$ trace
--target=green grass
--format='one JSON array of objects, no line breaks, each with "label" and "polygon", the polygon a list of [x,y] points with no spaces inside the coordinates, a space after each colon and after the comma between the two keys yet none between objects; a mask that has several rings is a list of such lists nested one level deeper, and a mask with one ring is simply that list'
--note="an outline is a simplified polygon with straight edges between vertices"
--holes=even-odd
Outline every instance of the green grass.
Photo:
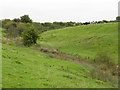
[{"label": "green grass", "polygon": [[[17,46],[18,44],[14,43],[17,41],[13,42],[15,39],[12,41],[4,37],[3,37],[2,58],[3,65],[2,66],[2,73],[3,75],[2,80],[3,88],[107,88],[114,87],[114,85],[110,82],[105,82],[91,77],[91,73],[92,68],[89,67],[81,64],[77,64],[73,62],[52,58],[45,54],[39,51],[31,49],[31,48],[35,47],[28,48]],[[84,58],[88,57],[91,58],[90,60],[94,59],[100,53],[107,53],[111,58],[112,56],[112,63],[117,64],[117,58],[118,58],[117,54],[118,47],[117,49],[118,41],[117,43],[118,38],[117,23],[109,23],[107,24],[101,24],[84,26],[72,27],[55,30],[48,31],[41,34],[41,39],[38,40],[38,43],[40,43],[40,46],[43,47],[50,49],[58,49],[58,51],[73,55],[79,55],[79,56]],[[98,74],[102,77],[102,74],[95,72]],[[103,75],[105,79],[108,76]],[[94,71],[92,74],[95,74]],[[5,35],[5,33],[2,34]],[[19,37],[18,40],[19,42]]]},{"label": "green grass", "polygon": [[64,53],[73,55],[77,55],[83,58],[88,58],[88,57],[92,60],[97,57],[98,54],[101,53],[107,53],[112,60],[113,65],[114,64],[118,64],[118,28],[117,23],[108,23],[104,24],[98,24],[90,25],[84,26],[86,25],[81,26],[66,28],[57,30],[53,30],[45,32],[41,34],[41,39],[38,40],[38,41],[41,45],[41,47],[51,48],[55,48],[59,50],[60,52],[64,52]]},{"label": "green grass", "polygon": [[90,77],[89,76],[90,68],[77,64],[67,61],[65,61],[48,57],[47,55],[38,51],[33,50],[29,48],[22,48],[3,44],[2,50],[3,54],[2,53],[3,60],[2,58],[3,62],[2,68],[3,66],[3,73],[2,71],[3,76],[2,80],[3,86],[3,88],[105,88],[112,87],[112,85],[99,80],[93,79]]},{"label": "green grass", "polygon": [[0,27],[0,90],[2,87],[2,42],[1,44],[2,38],[2,31],[1,33],[2,29]]}]

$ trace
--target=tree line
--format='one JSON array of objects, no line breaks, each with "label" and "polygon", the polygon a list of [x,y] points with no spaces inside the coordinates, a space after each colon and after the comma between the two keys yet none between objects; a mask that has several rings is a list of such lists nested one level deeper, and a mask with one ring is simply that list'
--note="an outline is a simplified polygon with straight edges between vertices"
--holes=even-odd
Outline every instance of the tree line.
[{"label": "tree line", "polygon": [[[2,27],[6,29],[5,31],[6,35],[6,37],[23,37],[24,44],[28,46],[32,44],[35,44],[38,37],[39,37],[38,35],[43,32],[50,30],[62,28],[75,26],[86,25],[93,24],[104,23],[115,22],[118,18],[119,20],[119,17],[115,18],[117,19],[113,21],[102,20],[104,21],[99,21],[87,22],[83,23],[79,22],[71,22],[73,21],[67,22],[52,22],[54,23],[49,22],[41,23],[37,22],[33,22],[32,19],[30,19],[29,15],[24,15],[19,18],[14,18],[13,20],[7,19],[2,20]],[[33,35],[35,37],[33,38]],[[30,40],[31,38],[31,41],[28,40]],[[36,40],[32,40],[34,39],[35,39]]]}]

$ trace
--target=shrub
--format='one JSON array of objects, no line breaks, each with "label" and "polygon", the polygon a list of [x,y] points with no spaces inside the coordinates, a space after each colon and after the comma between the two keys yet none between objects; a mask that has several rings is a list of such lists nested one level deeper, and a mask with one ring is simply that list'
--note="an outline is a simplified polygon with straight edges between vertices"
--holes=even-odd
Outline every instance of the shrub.
[{"label": "shrub", "polygon": [[14,21],[10,21],[6,23],[3,28],[7,29],[6,30],[7,36],[10,37],[14,37],[18,36],[18,31],[16,30],[17,26],[17,23],[13,22]]},{"label": "shrub", "polygon": [[20,23],[22,22],[18,23],[17,24],[16,30],[17,30],[19,36],[21,36],[23,31],[27,29],[30,25],[29,26],[25,23]]},{"label": "shrub", "polygon": [[5,25],[12,20],[8,19],[5,19],[3,20],[2,21],[2,27],[5,28],[6,28]]},{"label": "shrub", "polygon": [[23,40],[23,44],[26,46],[30,46],[37,43],[37,40],[39,37],[37,30],[36,30],[32,27],[29,28],[22,33]]}]

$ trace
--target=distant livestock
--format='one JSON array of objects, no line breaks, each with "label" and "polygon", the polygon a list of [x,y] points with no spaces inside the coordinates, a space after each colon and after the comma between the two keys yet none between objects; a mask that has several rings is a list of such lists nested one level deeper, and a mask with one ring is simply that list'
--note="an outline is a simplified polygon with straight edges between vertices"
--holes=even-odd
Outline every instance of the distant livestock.
[{"label": "distant livestock", "polygon": [[108,21],[104,20],[102,21],[98,21],[86,22],[82,24],[84,25],[88,25],[95,24],[104,23],[108,23]]}]

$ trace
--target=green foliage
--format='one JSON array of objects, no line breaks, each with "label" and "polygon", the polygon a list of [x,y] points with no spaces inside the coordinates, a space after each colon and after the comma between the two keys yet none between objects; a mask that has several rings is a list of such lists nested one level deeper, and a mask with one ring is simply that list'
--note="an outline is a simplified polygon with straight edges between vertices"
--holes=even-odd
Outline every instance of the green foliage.
[{"label": "green foliage", "polygon": [[32,22],[32,21],[29,17],[28,15],[23,15],[25,16],[21,16],[21,19],[17,18],[16,18],[12,20],[8,19],[2,20],[3,23],[2,24],[4,29],[5,27],[7,36],[12,37],[14,37],[21,36],[22,32],[27,28],[31,26],[32,26],[41,33],[49,30],[57,29],[66,27],[75,26],[76,24],[76,26],[80,25],[80,23],[70,22],[54,22],[52,23],[48,22],[42,23]]},{"label": "green foliage", "polygon": [[2,21],[0,19],[0,28],[2,28]]},{"label": "green foliage", "polygon": [[103,23],[108,23],[110,21],[104,20],[103,19]]},{"label": "green foliage", "polygon": [[15,22],[11,21],[10,21],[8,22],[4,25],[4,26],[6,30],[7,36],[10,37],[14,37],[18,36],[18,31],[16,30],[17,24]]},{"label": "green foliage", "polygon": [[35,27],[31,27],[29,28],[23,32],[22,36],[23,38],[23,42],[25,46],[30,46],[37,43],[37,38],[38,40],[39,36],[38,34],[40,33],[36,32],[38,31],[33,28]]},{"label": "green foliage", "polygon": [[18,31],[18,35],[21,36],[23,31],[27,29],[28,28],[27,24],[21,23],[22,22],[18,23],[17,24],[16,30]]},{"label": "green foliage", "polygon": [[120,16],[117,16],[116,19],[118,21],[120,21]]},{"label": "green foliage", "polygon": [[34,22],[33,21],[32,26],[35,26],[33,27],[41,33],[44,32],[44,31],[46,27],[45,27],[40,23]]},{"label": "green foliage", "polygon": [[13,20],[6,19],[2,21],[2,25],[4,29],[5,27],[6,31],[5,32],[8,37],[16,37],[21,36],[23,31],[27,29],[27,28],[31,26],[32,25],[28,23],[16,22]]},{"label": "green foliage", "polygon": [[22,21],[18,18],[16,18],[12,20],[15,22],[20,22]]},{"label": "green foliage", "polygon": [[[28,26],[29,23],[30,26],[34,26],[34,28],[38,30],[40,33],[50,30],[62,28],[68,27],[79,26],[85,24],[85,23],[76,22],[78,23],[74,22],[70,21],[71,22],[54,22],[52,23],[48,22],[42,23],[32,22],[32,19],[30,19],[29,15],[24,15],[19,18],[16,18],[12,20],[8,19],[6,19],[2,20],[2,24],[3,28],[8,29],[6,30],[7,32],[6,33],[10,36],[14,37],[19,36],[21,36],[21,33],[26,29],[24,28]],[[111,22],[109,21],[105,20],[101,21],[98,22],[100,23],[106,23]],[[11,21],[13,24],[13,21],[16,25],[17,26],[13,26],[11,23],[10,25]],[[86,22],[86,23],[90,23],[91,22]],[[24,24],[19,24],[19,23],[23,23]],[[115,21],[111,21],[112,22],[113,22]],[[12,30],[13,29],[15,30]]]},{"label": "green foliage", "polygon": [[67,22],[66,25],[69,26],[75,26],[75,22],[69,21],[71,22]]},{"label": "green foliage", "polygon": [[21,22],[26,23],[32,23],[32,19],[30,19],[29,15],[25,15],[20,17],[21,18]]},{"label": "green foliage", "polygon": [[6,28],[5,25],[12,20],[8,19],[5,19],[3,20],[2,21],[2,27],[5,28]]}]

